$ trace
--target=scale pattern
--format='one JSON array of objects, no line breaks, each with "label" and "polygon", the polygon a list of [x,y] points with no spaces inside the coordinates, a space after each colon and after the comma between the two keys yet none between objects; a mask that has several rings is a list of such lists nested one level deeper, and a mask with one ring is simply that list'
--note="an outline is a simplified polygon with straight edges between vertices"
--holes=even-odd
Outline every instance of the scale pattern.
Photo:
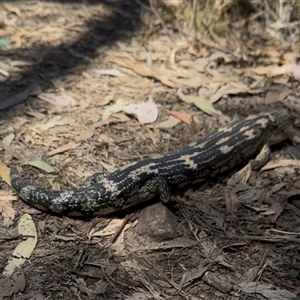
[{"label": "scale pattern", "polygon": [[[96,173],[80,187],[69,191],[63,191],[47,190],[33,185],[21,177],[15,167],[11,168],[11,186],[24,201],[36,208],[43,211],[71,216],[86,216],[105,215],[131,207],[142,202],[147,201],[158,195],[163,203],[171,202],[171,191],[189,184],[207,181],[230,171],[247,162],[262,151],[267,148],[272,137],[282,132],[287,124],[287,120],[276,113],[267,113],[256,116],[252,116],[219,129],[205,136],[183,148],[160,157],[143,159],[110,173]],[[266,163],[266,157],[261,157],[261,164]],[[256,161],[256,167],[260,167],[260,161]]]}]

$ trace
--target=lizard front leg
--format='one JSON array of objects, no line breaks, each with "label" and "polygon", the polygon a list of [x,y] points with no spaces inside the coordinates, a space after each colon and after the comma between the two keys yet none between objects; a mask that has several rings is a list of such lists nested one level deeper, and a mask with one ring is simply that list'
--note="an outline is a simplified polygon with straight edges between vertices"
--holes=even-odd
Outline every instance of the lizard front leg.
[{"label": "lizard front leg", "polygon": [[156,176],[147,181],[145,184],[140,187],[138,192],[139,194],[140,199],[145,201],[146,200],[152,198],[156,195],[158,195],[159,196],[162,203],[165,204],[172,202],[172,197],[171,195],[169,186],[165,178],[161,176]]}]

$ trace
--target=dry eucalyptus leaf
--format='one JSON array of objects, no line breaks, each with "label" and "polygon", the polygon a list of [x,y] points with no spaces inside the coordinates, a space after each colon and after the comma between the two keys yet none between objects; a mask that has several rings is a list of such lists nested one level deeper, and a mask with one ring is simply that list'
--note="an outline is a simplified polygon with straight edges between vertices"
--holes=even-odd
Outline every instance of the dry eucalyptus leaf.
[{"label": "dry eucalyptus leaf", "polygon": [[174,111],[170,111],[170,114],[175,117],[182,121],[183,122],[189,125],[190,125],[192,121],[192,117],[193,118],[191,114],[182,112]]},{"label": "dry eucalyptus leaf", "polygon": [[62,94],[46,93],[42,93],[38,95],[38,98],[51,104],[62,107],[71,106],[75,105],[76,103],[73,97],[70,96],[66,94],[60,93]]},{"label": "dry eucalyptus leaf", "polygon": [[288,159],[281,159],[281,160],[274,162],[270,162],[266,165],[261,168],[261,172],[264,171],[277,168],[280,167],[292,166],[296,167],[300,167],[300,160]]},{"label": "dry eucalyptus leaf", "polygon": [[16,136],[12,133],[9,134],[5,137],[4,137],[2,141],[5,146],[10,146],[15,137]]},{"label": "dry eucalyptus leaf", "polygon": [[29,214],[24,214],[21,218],[18,224],[18,230],[19,234],[27,238],[19,243],[16,248],[15,248],[2,273],[5,276],[9,276],[14,273],[16,269],[21,267],[24,263],[31,255],[36,245],[37,241],[37,231],[34,222]]},{"label": "dry eucalyptus leaf", "polygon": [[93,232],[92,230],[90,234],[89,233],[90,238],[93,237],[98,236],[106,236],[113,235],[119,228],[122,225],[123,221],[122,219],[112,219],[114,220],[110,221],[108,225],[104,228],[98,231]]},{"label": "dry eucalyptus leaf", "polygon": [[293,70],[293,66],[292,64],[288,64],[280,66],[279,67],[276,63],[275,65],[264,66],[260,66],[253,68],[246,68],[241,70],[244,71],[245,74],[249,74],[254,73],[261,75],[265,75],[269,77],[270,77],[287,74],[292,74]]},{"label": "dry eucalyptus leaf", "polygon": [[128,105],[123,108],[123,111],[128,114],[131,114],[137,117],[138,121],[142,124],[147,124],[152,123],[156,121],[158,116],[158,110],[157,106],[153,100],[152,97],[149,97],[149,100],[144,102],[140,102]]},{"label": "dry eucalyptus leaf", "polygon": [[95,132],[93,129],[86,129],[86,130],[82,132],[79,136],[79,137],[76,138],[76,141],[81,142],[81,141],[85,141],[93,137],[93,136]]},{"label": "dry eucalyptus leaf", "polygon": [[53,150],[48,152],[48,153],[45,155],[49,157],[57,154],[62,153],[71,149],[73,149],[77,148],[80,144],[81,143],[77,143],[74,141],[72,141],[68,143]]},{"label": "dry eucalyptus leaf", "polygon": [[172,128],[177,125],[181,121],[177,118],[172,116],[168,116],[170,117],[166,120],[160,123],[157,127],[162,128]]},{"label": "dry eucalyptus leaf", "polygon": [[62,118],[62,116],[55,116],[48,121],[42,120],[42,122],[37,123],[37,129],[46,131],[54,127],[60,126],[71,125],[75,123],[74,119],[70,118]]},{"label": "dry eucalyptus leaf", "polygon": [[9,168],[3,164],[1,162],[0,165],[0,177],[9,185],[11,185],[10,178],[10,168]]},{"label": "dry eucalyptus leaf", "polygon": [[154,78],[158,80],[163,84],[170,87],[175,88],[176,84],[171,81],[164,76],[164,75],[159,73],[158,71],[152,70],[149,67],[138,64],[133,61],[128,59],[112,58],[108,58],[107,61],[110,62],[114,63],[120,66],[126,67],[132,70],[136,73],[141,76],[147,77]]}]

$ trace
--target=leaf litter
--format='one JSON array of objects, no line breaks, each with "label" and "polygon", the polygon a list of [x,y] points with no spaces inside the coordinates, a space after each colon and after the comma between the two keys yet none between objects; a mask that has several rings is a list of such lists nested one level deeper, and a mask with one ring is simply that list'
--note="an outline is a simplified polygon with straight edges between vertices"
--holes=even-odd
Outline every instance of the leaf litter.
[{"label": "leaf litter", "polygon": [[[128,35],[122,27],[123,40],[119,40],[111,45],[103,43],[105,29],[93,33],[93,41],[80,43],[80,38],[89,36],[90,25],[81,20],[98,20],[97,16],[108,16],[116,11],[119,18],[136,11],[99,4],[80,7],[73,3],[21,3],[17,8],[1,10],[0,35],[13,41],[0,49],[15,51],[24,44],[28,50],[28,61],[17,55],[5,56],[0,65],[2,85],[13,74],[19,74],[42,61],[43,65],[35,84],[29,88],[26,80],[20,82],[17,89],[0,102],[0,110],[28,100],[23,104],[4,114],[0,122],[0,145],[4,167],[13,161],[20,166],[24,177],[40,186],[62,189],[77,187],[94,172],[112,171],[143,157],[154,157],[179,148],[218,127],[245,115],[274,109],[292,115],[299,113],[299,83],[297,55],[291,51],[284,38],[284,29],[263,31],[257,15],[253,14],[241,19],[232,19],[235,8],[229,2],[221,1],[205,5],[200,15],[194,15],[191,7],[180,13],[178,24],[169,22],[176,19],[171,10],[166,12],[167,20],[163,18],[151,0],[153,16],[150,26]],[[174,207],[178,221],[178,238],[170,241],[153,241],[137,235],[134,226],[123,232],[112,246],[105,231],[114,234],[116,229],[109,220],[123,224],[123,215],[89,220],[75,220],[43,214],[16,200],[4,183],[1,193],[1,227],[12,227],[15,222],[23,219],[24,211],[29,212],[34,222],[28,218],[26,228],[33,230],[21,243],[31,239],[29,245],[21,244],[21,250],[15,253],[16,245],[14,240],[5,240],[3,270],[11,273],[16,266],[21,266],[10,278],[19,278],[9,291],[1,280],[1,290],[7,297],[21,291],[28,297],[32,293],[54,298],[63,293],[66,299],[83,298],[97,290],[91,288],[95,274],[102,277],[104,297],[125,298],[136,294],[136,289],[149,297],[182,299],[203,297],[209,299],[241,297],[290,298],[299,293],[299,274],[298,261],[300,214],[298,199],[299,162],[282,156],[285,151],[284,145],[282,150],[274,148],[272,159],[260,172],[251,172],[249,165],[231,177],[225,190],[225,183],[198,187],[178,196],[185,203]],[[94,47],[99,39],[103,45],[90,57],[82,49]],[[9,184],[9,168],[0,168],[0,176]],[[36,59],[36,46],[51,46]],[[273,227],[281,228],[294,236],[268,230]],[[57,171],[56,175],[39,174],[34,167],[49,172]],[[199,25],[199,32],[192,34],[194,23]],[[90,63],[86,66],[79,65],[82,58]],[[250,254],[245,245],[257,249]],[[107,263],[116,264],[118,268],[110,269]],[[265,9],[256,3],[259,14]],[[36,244],[35,225],[40,242]],[[282,184],[282,188],[273,188],[275,183]],[[13,264],[8,257],[18,258]],[[115,26],[108,22],[99,26]],[[181,22],[187,15],[189,22]],[[288,32],[293,36],[294,27]],[[251,276],[244,276],[251,269]]]},{"label": "leaf litter", "polygon": [[21,241],[14,250],[12,254],[4,268],[2,272],[3,275],[8,277],[10,276],[25,263],[26,259],[30,258],[31,255],[37,243],[37,233],[35,225],[30,215],[25,213],[20,219],[18,223],[18,233],[26,239]]}]

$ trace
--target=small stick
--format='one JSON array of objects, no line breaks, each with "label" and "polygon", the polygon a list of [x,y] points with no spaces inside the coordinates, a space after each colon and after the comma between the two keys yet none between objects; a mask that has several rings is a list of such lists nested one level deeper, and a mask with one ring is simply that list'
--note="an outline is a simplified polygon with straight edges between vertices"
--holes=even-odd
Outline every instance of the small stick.
[{"label": "small stick", "polygon": [[132,222],[137,219],[137,215],[136,217],[135,214],[131,213],[133,214],[127,215],[126,216],[123,221],[119,228],[118,229],[115,233],[109,240],[110,243],[114,243],[115,242],[117,238],[125,227],[129,222]]}]

